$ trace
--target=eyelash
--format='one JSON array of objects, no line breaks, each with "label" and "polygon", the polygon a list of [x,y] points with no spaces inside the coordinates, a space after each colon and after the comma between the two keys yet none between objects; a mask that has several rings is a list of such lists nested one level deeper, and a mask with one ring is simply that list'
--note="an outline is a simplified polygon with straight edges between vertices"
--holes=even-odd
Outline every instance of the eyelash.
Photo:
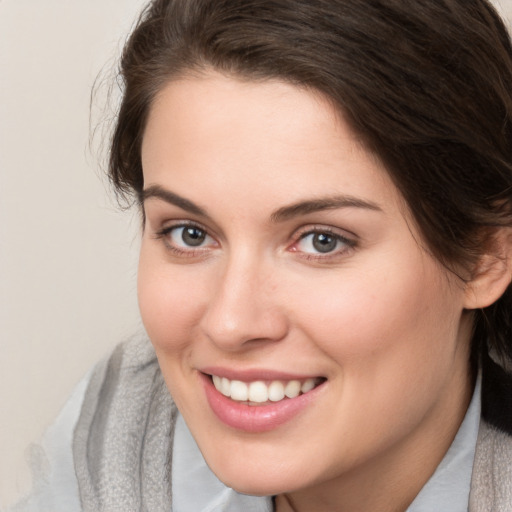
[{"label": "eyelash", "polygon": [[[288,250],[294,252],[300,257],[309,261],[328,262],[334,259],[346,256],[350,251],[356,248],[357,242],[355,239],[349,238],[343,235],[331,228],[323,226],[313,226],[308,228],[301,232],[300,231],[296,237],[296,241],[292,244]],[[314,253],[310,253],[298,250],[296,246],[300,243],[306,240],[307,237],[312,235],[326,235],[334,240],[337,245],[342,244],[346,247],[342,248],[336,248],[335,250],[324,253],[318,252]]]},{"label": "eyelash", "polygon": [[[357,246],[357,241],[342,235],[331,228],[323,226],[313,226],[298,232],[294,236],[295,241],[288,246],[287,250],[296,254],[302,258],[311,261],[328,262],[334,259],[344,256]],[[169,242],[169,238],[173,231],[183,228],[191,228],[196,229],[204,233],[205,238],[209,237],[214,240],[208,233],[207,229],[195,222],[179,222],[179,223],[165,227],[155,233],[155,238],[162,240],[166,248],[178,256],[185,257],[196,257],[205,254],[209,247],[208,245],[195,248],[191,246],[185,249],[177,246]],[[342,244],[346,247],[341,249],[337,248],[335,250],[323,253],[319,252],[315,253],[309,253],[298,249],[297,246],[309,236],[315,235],[326,235],[334,240],[337,245]]]},{"label": "eyelash", "polygon": [[179,222],[179,223],[164,227],[162,229],[155,233],[155,238],[163,241],[166,249],[181,257],[195,257],[204,254],[208,247],[207,246],[203,246],[195,248],[192,246],[186,249],[181,248],[169,242],[169,237],[171,236],[172,232],[180,228],[191,228],[196,229],[204,233],[205,237],[213,238],[209,235],[206,229],[199,224],[192,222]]}]

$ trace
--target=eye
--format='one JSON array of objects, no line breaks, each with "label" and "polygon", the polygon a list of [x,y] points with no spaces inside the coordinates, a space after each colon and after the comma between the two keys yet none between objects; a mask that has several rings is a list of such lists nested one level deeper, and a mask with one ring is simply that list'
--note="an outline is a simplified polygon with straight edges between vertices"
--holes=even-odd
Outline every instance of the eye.
[{"label": "eye", "polygon": [[299,251],[306,254],[320,256],[325,255],[327,256],[342,253],[355,246],[355,241],[347,238],[337,233],[325,229],[323,230],[319,230],[309,231],[301,235],[298,241],[294,244],[293,249],[295,251]]},{"label": "eye", "polygon": [[156,236],[164,240],[166,247],[178,253],[190,253],[197,249],[201,249],[216,245],[215,241],[211,236],[207,234],[206,230],[195,224],[179,224],[181,225],[170,226],[163,229]]},{"label": "eye", "polygon": [[195,226],[181,226],[172,228],[168,234],[169,238],[174,244],[185,247],[199,247],[209,238],[205,231]]}]

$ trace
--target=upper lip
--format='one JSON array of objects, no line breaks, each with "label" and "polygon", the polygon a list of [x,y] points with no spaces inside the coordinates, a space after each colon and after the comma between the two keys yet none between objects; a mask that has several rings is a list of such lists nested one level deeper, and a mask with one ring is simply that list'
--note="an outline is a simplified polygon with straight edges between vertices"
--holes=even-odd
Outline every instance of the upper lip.
[{"label": "upper lip", "polygon": [[320,375],[313,375],[309,373],[293,373],[269,369],[259,369],[255,368],[251,369],[236,369],[214,366],[199,368],[199,372],[209,375],[214,375],[232,380],[238,380],[243,382],[264,381],[277,381],[304,380],[312,378],[324,378]]}]

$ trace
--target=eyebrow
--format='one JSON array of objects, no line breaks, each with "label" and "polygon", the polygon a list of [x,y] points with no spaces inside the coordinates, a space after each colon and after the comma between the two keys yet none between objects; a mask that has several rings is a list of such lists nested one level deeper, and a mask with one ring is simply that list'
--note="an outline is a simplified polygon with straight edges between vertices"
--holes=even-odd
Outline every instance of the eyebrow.
[{"label": "eyebrow", "polygon": [[271,219],[274,222],[282,222],[298,216],[320,211],[344,208],[359,208],[374,211],[382,211],[382,209],[375,203],[348,195],[340,195],[330,197],[307,200],[297,202],[291,205],[280,208],[272,214]]},{"label": "eyebrow", "polygon": [[[290,205],[280,208],[271,214],[270,218],[272,222],[277,223],[286,221],[298,216],[313,213],[319,211],[330,210],[344,208],[359,208],[374,211],[382,211],[379,205],[370,201],[348,195],[336,195],[336,196],[307,200],[299,201]],[[156,198],[178,207],[190,213],[202,216],[206,218],[210,217],[205,210],[191,201],[173,192],[158,185],[152,185],[142,191],[140,195],[140,203],[143,205],[145,201],[151,198]]]},{"label": "eyebrow", "polygon": [[151,198],[157,198],[176,206],[190,213],[205,217],[209,217],[205,210],[194,203],[193,202],[157,185],[152,185],[142,191],[139,198],[141,205],[143,205],[145,201]]}]

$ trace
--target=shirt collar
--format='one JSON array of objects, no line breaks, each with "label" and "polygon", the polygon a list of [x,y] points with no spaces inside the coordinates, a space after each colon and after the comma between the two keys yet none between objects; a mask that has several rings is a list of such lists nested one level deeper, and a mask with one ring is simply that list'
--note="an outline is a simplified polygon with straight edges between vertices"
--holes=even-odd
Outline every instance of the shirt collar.
[{"label": "shirt collar", "polygon": [[422,489],[406,512],[427,512],[436,511],[467,512],[471,483],[472,470],[480,421],[481,407],[481,375],[478,376],[471,402],[462,423],[450,448],[432,476]]}]

